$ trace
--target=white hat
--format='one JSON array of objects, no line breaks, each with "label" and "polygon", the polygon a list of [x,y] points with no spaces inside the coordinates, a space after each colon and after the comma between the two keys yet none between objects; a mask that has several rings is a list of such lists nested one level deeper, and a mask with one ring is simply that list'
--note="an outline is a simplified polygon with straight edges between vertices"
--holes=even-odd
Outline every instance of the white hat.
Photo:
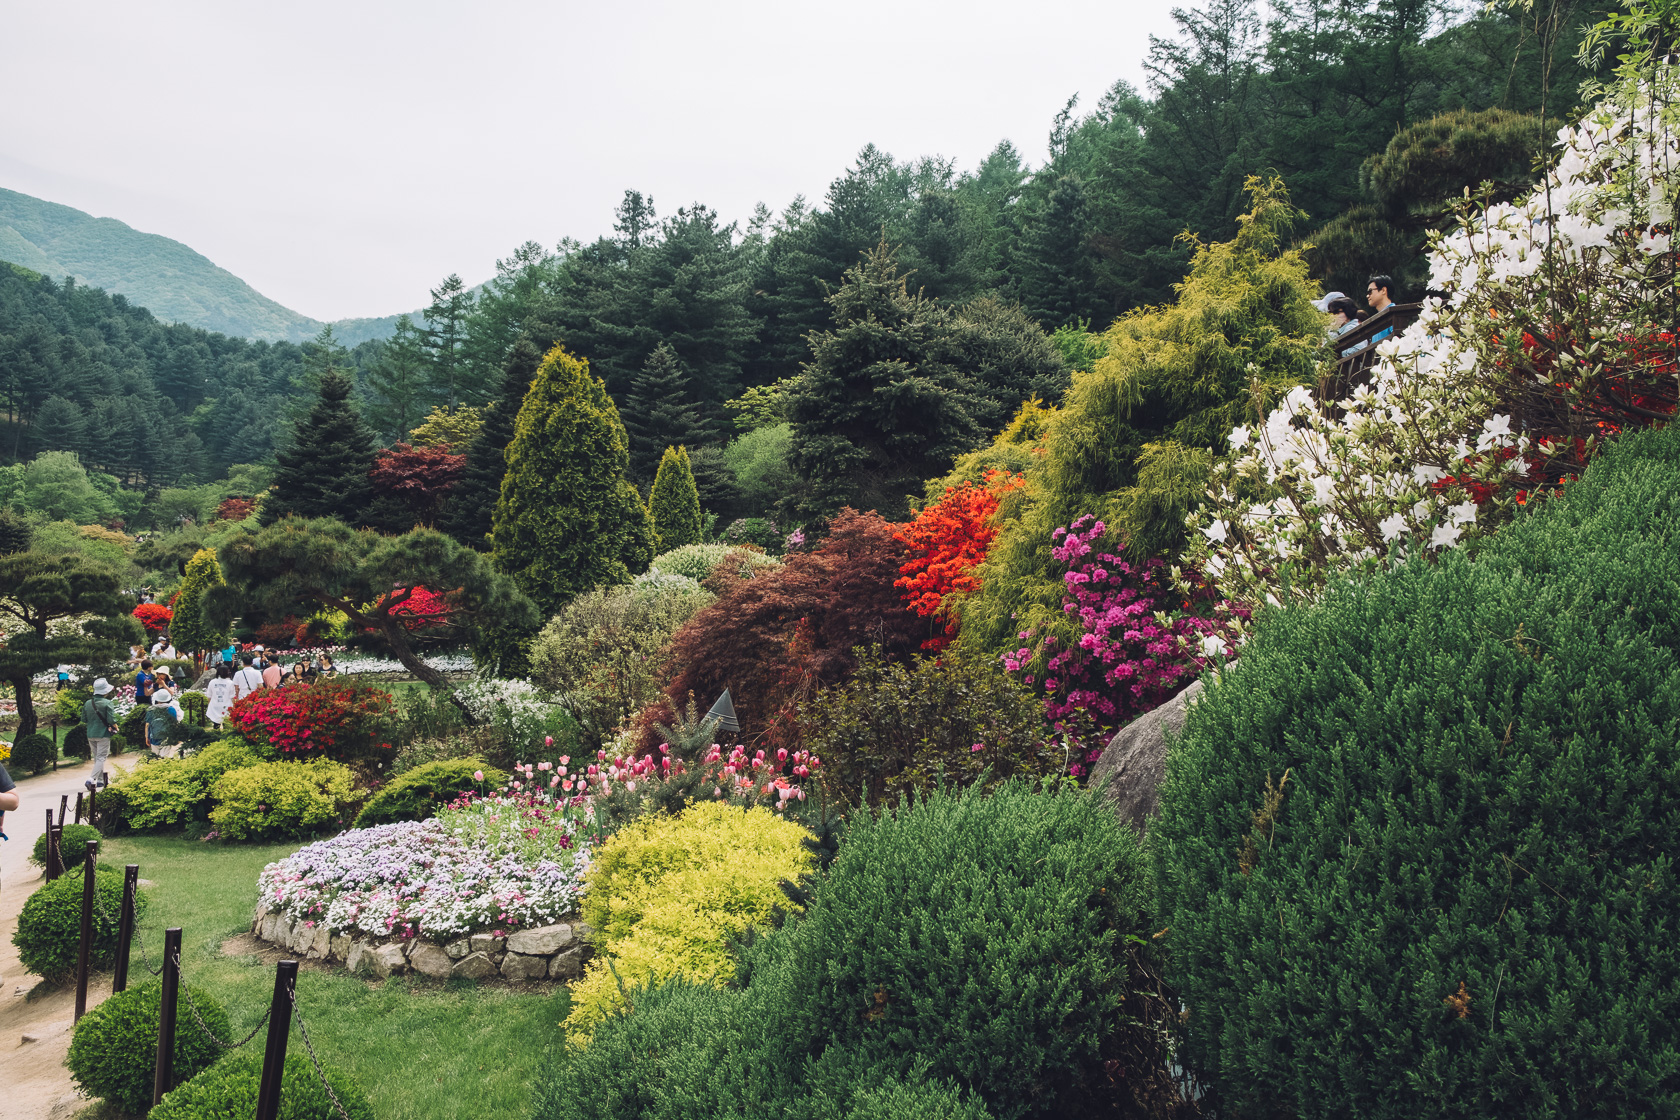
[{"label": "white hat", "polygon": [[112,687],[106,678],[101,677],[96,679],[92,687],[92,692],[96,695],[102,696],[112,692]]},{"label": "white hat", "polygon": [[1329,304],[1335,300],[1347,298],[1344,293],[1338,291],[1334,291],[1327,294],[1320,300],[1313,301],[1313,306],[1321,312],[1327,312]]},{"label": "white hat", "polygon": [[168,689],[164,688],[159,688],[154,692],[152,702],[156,705],[165,705],[169,703],[172,698]]}]

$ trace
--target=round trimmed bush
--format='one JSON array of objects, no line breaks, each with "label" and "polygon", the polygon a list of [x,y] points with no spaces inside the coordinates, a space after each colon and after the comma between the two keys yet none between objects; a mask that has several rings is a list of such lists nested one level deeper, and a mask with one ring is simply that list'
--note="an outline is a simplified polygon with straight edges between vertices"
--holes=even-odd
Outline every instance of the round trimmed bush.
[{"label": "round trimmed bush", "polygon": [[[49,981],[58,982],[74,973],[79,949],[83,875],[66,875],[37,889],[25,902],[12,939],[25,968]],[[89,957],[92,968],[109,968],[115,961],[122,890],[122,874],[102,867],[96,871],[96,903],[93,919],[94,940]],[[136,890],[136,917],[143,914],[148,901],[144,890]]]},{"label": "round trimmed bush", "polygon": [[[261,1052],[248,1047],[234,1053],[169,1092],[149,1114],[149,1120],[247,1120],[255,1114],[262,1063]],[[333,1105],[309,1057],[295,1051],[287,1054],[282,1075],[279,1120],[339,1120],[340,1114]],[[327,1064],[324,1069],[328,1082],[351,1120],[373,1120],[374,1114],[359,1086],[342,1072]]]},{"label": "round trimmed bush", "polygon": [[55,761],[57,753],[52,739],[44,734],[38,732],[19,736],[13,742],[11,755],[8,761],[8,768],[30,774],[37,774],[47,769]]},{"label": "round trimmed bush", "polygon": [[[91,1010],[75,1026],[66,1063],[78,1085],[90,1095],[103,1098],[127,1114],[145,1115],[151,1105],[161,1005],[161,985],[154,981],[116,993]],[[179,996],[173,1069],[177,1084],[212,1066],[222,1049],[199,1025],[186,1002],[189,994],[202,1019],[218,1037],[231,1040],[230,1022],[218,1001],[203,989],[183,987]]]},{"label": "round trimmed bush", "polygon": [[91,758],[91,748],[85,725],[78,724],[67,731],[63,744],[63,754],[67,757],[77,758],[85,760]]},{"label": "round trimmed bush", "polygon": [[[482,792],[500,787],[507,779],[505,772],[486,766],[477,756],[463,759],[443,760],[423,764],[392,779],[365,805],[352,826],[362,828],[399,821],[423,820],[435,815],[438,808],[449,803],[464,792],[476,790]],[[475,771],[485,774],[482,783],[474,778]]]},{"label": "round trimmed bush", "polygon": [[[60,856],[66,870],[80,867],[86,859],[86,841],[102,839],[99,831],[91,826],[80,824],[65,824],[61,840]],[[45,867],[47,850],[47,837],[44,832],[35,842],[30,859],[37,866]]]},{"label": "round trimmed bush", "polygon": [[1658,434],[1623,437],[1558,498],[1542,503],[1469,556],[1459,552],[1332,588],[1318,604],[1268,614],[1234,667],[1193,705],[1170,757],[1153,844],[1170,972],[1187,1010],[1178,1057],[1208,1088],[1221,1117],[1354,1116],[1375,1120],[1478,1116],[1608,1117],[1680,1115],[1680,881],[1673,856],[1680,795],[1680,426]]}]

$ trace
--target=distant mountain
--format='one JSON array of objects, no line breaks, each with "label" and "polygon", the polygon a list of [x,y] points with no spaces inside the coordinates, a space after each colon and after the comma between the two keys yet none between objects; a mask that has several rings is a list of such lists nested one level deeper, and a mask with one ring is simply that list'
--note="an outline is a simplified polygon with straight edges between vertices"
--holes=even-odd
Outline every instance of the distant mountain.
[{"label": "distant mountain", "polygon": [[[80,283],[118,293],[167,322],[179,322],[232,336],[258,340],[302,342],[316,335],[324,324],[271,300],[186,245],[159,235],[144,233],[112,218],[97,218],[76,209],[0,188],[0,258],[59,280],[70,275]],[[338,339],[347,345],[392,335],[398,315],[342,320],[333,324]],[[409,314],[419,322],[419,311]]]}]

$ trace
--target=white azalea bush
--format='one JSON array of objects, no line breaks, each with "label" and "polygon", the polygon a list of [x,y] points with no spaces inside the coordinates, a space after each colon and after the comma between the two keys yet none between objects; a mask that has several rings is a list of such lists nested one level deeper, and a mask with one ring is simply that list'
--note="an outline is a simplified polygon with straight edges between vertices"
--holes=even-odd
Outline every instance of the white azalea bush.
[{"label": "white azalea bush", "polygon": [[1672,65],[1658,64],[1638,79],[1629,78],[1575,127],[1561,130],[1554,170],[1526,199],[1478,210],[1465,203],[1458,230],[1434,242],[1431,264],[1432,297],[1406,335],[1380,343],[1369,380],[1338,400],[1320,400],[1303,387],[1289,391],[1260,427],[1235,429],[1205,505],[1189,517],[1192,544],[1185,557],[1234,600],[1256,602],[1312,595],[1332,573],[1463,545],[1510,519],[1529,499],[1571,482],[1601,443],[1627,428],[1665,422],[1673,415],[1680,383],[1676,354],[1676,256],[1672,240],[1675,202],[1680,189],[1680,78]]}]

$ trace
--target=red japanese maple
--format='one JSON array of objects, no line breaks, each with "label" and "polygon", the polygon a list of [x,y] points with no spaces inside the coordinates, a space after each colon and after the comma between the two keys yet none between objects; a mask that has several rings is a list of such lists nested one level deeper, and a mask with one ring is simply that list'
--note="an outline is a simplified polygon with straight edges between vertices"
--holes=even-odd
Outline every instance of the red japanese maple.
[{"label": "red japanese maple", "polygon": [[420,521],[429,524],[434,521],[445,495],[464,473],[466,455],[451,454],[449,444],[415,447],[405,442],[401,442],[379,452],[368,475],[376,494],[389,495],[406,505]]},{"label": "red japanese maple", "polygon": [[901,591],[910,609],[923,618],[945,617],[944,632],[923,642],[923,649],[936,650],[946,647],[957,631],[957,621],[947,613],[951,596],[974,593],[981,584],[974,571],[984,559],[999,530],[993,522],[1003,495],[1025,485],[1021,475],[992,470],[981,485],[971,482],[947,489],[942,499],[923,508],[914,520],[900,528],[894,536],[908,548],[910,557],[899,569],[901,576],[893,585]]},{"label": "red japanese maple", "polygon": [[236,497],[225,498],[218,506],[215,515],[215,521],[241,521],[250,515],[256,505],[256,499],[249,497]]}]

